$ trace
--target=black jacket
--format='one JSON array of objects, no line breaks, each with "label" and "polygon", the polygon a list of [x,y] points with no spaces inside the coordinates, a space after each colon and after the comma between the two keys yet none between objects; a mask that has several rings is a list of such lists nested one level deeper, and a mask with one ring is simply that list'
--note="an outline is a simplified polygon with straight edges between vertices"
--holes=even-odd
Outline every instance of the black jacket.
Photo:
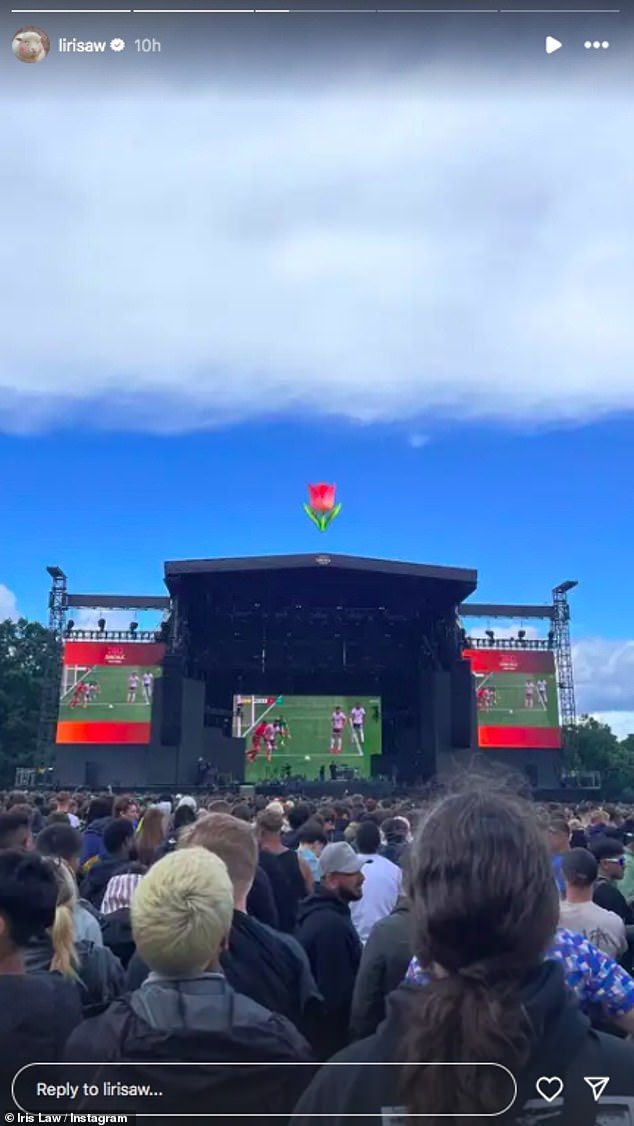
[{"label": "black jacket", "polygon": [[136,950],[135,942],[132,931],[131,916],[130,908],[125,907],[101,917],[100,922],[104,945],[110,949],[123,968],[127,969],[128,965]]},{"label": "black jacket", "polygon": [[[107,947],[100,947],[89,941],[83,941],[75,944],[79,960],[77,990],[84,1016],[92,1016],[103,1011],[109,1004],[123,993],[125,986],[125,976],[122,966]],[[53,950],[50,938],[46,935],[31,941],[24,951],[25,964],[27,973],[41,974],[49,969],[53,956]]]},{"label": "black jacket", "polygon": [[272,853],[265,850],[260,851],[259,865],[266,873],[269,879],[278,915],[278,929],[287,933],[293,933],[297,922],[299,904],[306,894],[307,890],[299,863],[299,858],[295,851],[289,849],[280,853]]},{"label": "black jacket", "polygon": [[334,895],[325,890],[319,889],[300,904],[298,924],[296,935],[306,952],[319,990],[324,999],[330,1033],[329,1054],[340,1049],[347,1042],[354,983],[361,959],[362,946],[352,922],[349,906]]},{"label": "black jacket", "polygon": [[[523,1006],[534,1030],[534,1047],[526,1067],[516,1075],[518,1094],[513,1108],[506,1114],[496,1117],[496,1122],[505,1126],[518,1122],[518,1112],[530,1100],[536,1100],[535,1085],[540,1077],[557,1075],[565,1081],[564,1122],[578,1125],[595,1122],[596,1108],[583,1076],[610,1076],[609,1095],[630,1098],[634,1095],[634,1052],[628,1042],[593,1031],[566,987],[561,966],[547,961],[535,973],[523,991]],[[328,1126],[369,1126],[381,1121],[382,1111],[389,1109],[396,1118],[403,1101],[399,1093],[400,1068],[388,1065],[402,1056],[400,1042],[409,1017],[413,994],[426,987],[405,984],[392,994],[387,1003],[387,1017],[375,1035],[351,1045],[336,1057],[338,1063],[351,1066],[323,1067],[300,1100],[293,1119],[293,1126],[318,1126],[325,1121],[315,1116],[321,1112],[328,1115]],[[549,1122],[558,1106],[537,1100],[537,1121]],[[350,1118],[352,1112],[362,1117]]]},{"label": "black jacket", "polygon": [[351,1039],[362,1039],[373,1034],[385,1017],[385,1005],[387,996],[403,982],[412,956],[409,909],[406,900],[401,899],[392,913],[374,925],[364,948],[353,994],[351,1017]]},{"label": "black jacket", "polygon": [[54,1062],[62,1060],[64,1046],[73,1029],[82,1022],[82,1012],[77,989],[59,975],[52,973],[34,973],[25,975],[0,975],[0,1043],[2,1047],[0,1054],[0,1107],[5,1111],[15,1111],[15,1106],[10,1097],[11,1082],[19,1070],[27,1064],[37,1061]]},{"label": "black jacket", "polygon": [[[197,1114],[210,1111],[256,1117],[264,1109],[286,1121],[296,1100],[314,1072],[314,1067],[297,1067],[298,1062],[312,1063],[310,1048],[290,1023],[235,992],[221,975],[209,974],[189,979],[170,980],[151,977],[142,988],[114,1003],[106,1013],[88,1022],[71,1036],[65,1052],[65,1062],[92,1062],[95,1069],[87,1069],[86,1082],[130,1081],[131,1072],[101,1065],[106,1062],[135,1061],[134,1082],[161,1091],[160,1114]],[[157,1111],[157,1098],[140,1098],[134,1105],[135,1111]],[[74,1110],[103,1109],[103,1099],[87,1097]],[[130,1099],[111,1100],[108,1109],[131,1110]],[[193,1066],[168,1067],[164,1064],[182,1062]],[[294,1064],[284,1068],[274,1065],[282,1063]]]},{"label": "black jacket", "polygon": [[279,918],[269,876],[259,864],[256,868],[253,884],[247,898],[247,911],[250,916],[271,927],[278,928]]},{"label": "black jacket", "polygon": [[82,881],[80,887],[80,897],[89,901],[99,912],[108,883],[113,876],[127,869],[129,862],[118,857],[109,857],[96,862],[90,869]]},{"label": "black jacket", "polygon": [[634,924],[634,915],[625,898],[619,889],[617,884],[610,880],[603,878],[598,878],[593,894],[593,900],[595,904],[620,916],[626,925]]},{"label": "black jacket", "polygon": [[[323,1020],[323,1002],[306,961],[303,949],[291,936],[283,936],[244,913],[235,911],[228,948],[221,957],[222,969],[230,986],[259,1005],[287,1019],[313,1044],[319,1036]],[[128,966],[127,989],[131,991],[138,989],[147,978],[150,969],[136,953]]]}]

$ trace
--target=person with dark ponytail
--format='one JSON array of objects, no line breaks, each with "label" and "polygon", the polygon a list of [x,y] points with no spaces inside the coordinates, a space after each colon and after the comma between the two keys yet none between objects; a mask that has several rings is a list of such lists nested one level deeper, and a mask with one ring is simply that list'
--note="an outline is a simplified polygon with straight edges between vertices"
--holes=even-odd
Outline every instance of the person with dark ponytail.
[{"label": "person with dark ponytail", "polygon": [[[410,853],[409,894],[411,909],[411,937],[417,973],[388,997],[386,1019],[374,1035],[345,1049],[319,1071],[296,1108],[292,1126],[307,1126],[326,1114],[330,1124],[393,1121],[405,1114],[425,1115],[428,1126],[443,1126],[451,1116],[496,1116],[504,1124],[517,1121],[528,1101],[536,1100],[550,1114],[557,1108],[542,1101],[535,1085],[541,1077],[560,1076],[564,1085],[564,1115],[574,1121],[594,1121],[594,1102],[583,1076],[610,1076],[609,1096],[634,1097],[634,1049],[629,1042],[594,1031],[565,982],[562,966],[547,956],[558,924],[559,898],[548,853],[533,806],[507,791],[497,792],[471,779],[468,791],[445,797],[423,817]],[[502,1065],[497,1067],[429,1067],[433,1064]]]}]

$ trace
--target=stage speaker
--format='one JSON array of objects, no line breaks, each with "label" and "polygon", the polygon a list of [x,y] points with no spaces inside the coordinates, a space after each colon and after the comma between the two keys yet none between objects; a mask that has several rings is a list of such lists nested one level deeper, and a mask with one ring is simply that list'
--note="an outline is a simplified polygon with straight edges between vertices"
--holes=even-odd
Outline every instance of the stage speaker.
[{"label": "stage speaker", "polygon": [[163,660],[162,691],[162,712],[160,734],[160,741],[163,746],[177,746],[181,743],[182,729],[183,685],[183,671],[180,657],[168,654]]},{"label": "stage speaker", "polygon": [[451,673],[451,745],[454,750],[474,748],[476,725],[475,686],[469,661],[462,660],[452,666]]},{"label": "stage speaker", "polygon": [[84,783],[85,787],[91,790],[97,789],[99,785],[99,763],[95,761],[86,761],[84,767]]}]

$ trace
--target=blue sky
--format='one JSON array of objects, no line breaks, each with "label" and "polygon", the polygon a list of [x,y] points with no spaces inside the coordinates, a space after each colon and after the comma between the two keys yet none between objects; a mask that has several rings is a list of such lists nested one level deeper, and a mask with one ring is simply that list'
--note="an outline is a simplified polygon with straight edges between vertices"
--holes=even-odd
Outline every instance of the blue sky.
[{"label": "blue sky", "polygon": [[[88,63],[55,54],[33,68],[6,56],[0,65],[2,152],[13,154],[0,182],[0,326],[4,348],[0,370],[0,614],[45,615],[48,562],[61,564],[79,591],[161,592],[165,558],[329,550],[478,568],[481,599],[546,601],[554,583],[574,578],[573,623],[580,708],[609,717],[620,733],[634,727],[634,627],[618,602],[634,540],[629,466],[634,432],[633,227],[634,150],[625,140],[631,132],[631,54],[579,52],[576,64],[536,72],[509,56],[502,76],[499,51],[478,75],[441,57],[417,59],[411,41],[399,67],[397,34],[369,60],[345,51],[327,66],[312,42],[309,70],[278,66],[259,72],[255,38],[247,80],[240,54],[217,49],[216,67],[194,71],[166,49],[153,72],[109,55],[89,90],[78,81]],[[307,481],[336,482],[344,512],[323,540],[301,512]],[[534,40],[544,67],[543,28]]]}]

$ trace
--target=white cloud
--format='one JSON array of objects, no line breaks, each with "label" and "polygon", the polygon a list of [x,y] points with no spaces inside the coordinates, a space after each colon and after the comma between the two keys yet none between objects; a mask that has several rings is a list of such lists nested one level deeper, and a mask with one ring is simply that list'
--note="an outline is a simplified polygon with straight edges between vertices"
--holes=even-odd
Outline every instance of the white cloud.
[{"label": "white cloud", "polygon": [[15,594],[6,586],[0,583],[0,622],[9,619],[18,619],[17,600]]},{"label": "white cloud", "polygon": [[619,640],[611,641],[598,638],[579,640],[573,647],[573,662],[578,712],[592,714],[625,713],[634,711],[634,640]]},{"label": "white cloud", "polygon": [[593,717],[599,721],[608,725],[616,736],[621,740],[634,733],[634,711],[614,712],[593,713]]},{"label": "white cloud", "polygon": [[[517,81],[514,98],[455,85],[445,96],[437,75],[374,78],[372,85],[261,95],[209,88],[175,96],[168,86],[100,95],[98,103],[55,92],[37,104],[5,89],[0,141],[4,153],[20,153],[4,170],[0,191],[0,244],[7,265],[2,305],[4,351],[0,382],[0,427],[26,433],[62,420],[171,431],[208,427],[270,413],[301,412],[365,422],[410,420],[434,413],[460,419],[487,418],[515,423],[589,420],[634,406],[630,295],[634,289],[634,233],[630,211],[634,149],[624,141],[630,131],[630,98],[570,86],[545,97],[533,83]],[[25,145],[25,114],[33,110],[38,136]]]}]

